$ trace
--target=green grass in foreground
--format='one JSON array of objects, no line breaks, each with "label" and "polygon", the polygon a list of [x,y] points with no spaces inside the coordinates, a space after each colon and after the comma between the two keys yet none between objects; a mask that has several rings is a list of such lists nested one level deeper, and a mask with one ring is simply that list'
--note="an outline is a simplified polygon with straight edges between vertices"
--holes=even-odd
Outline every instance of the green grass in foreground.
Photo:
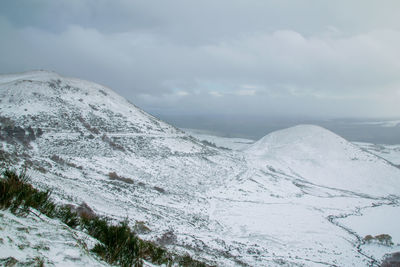
[{"label": "green grass in foreground", "polygon": [[6,170],[1,173],[0,184],[0,209],[9,209],[12,213],[22,216],[26,215],[34,209],[51,218],[57,218],[72,228],[82,230],[99,241],[91,251],[110,264],[117,264],[121,266],[143,266],[143,259],[155,264],[164,264],[168,266],[176,265],[181,266],[191,266],[202,267],[208,265],[193,259],[188,255],[182,256],[169,252],[164,248],[157,245],[151,242],[140,239],[132,229],[128,225],[128,221],[123,221],[117,224],[112,224],[109,219],[104,217],[79,215],[67,206],[61,206],[54,203],[50,198],[51,191],[41,191],[30,185],[24,171],[17,175],[17,172],[10,170]]}]

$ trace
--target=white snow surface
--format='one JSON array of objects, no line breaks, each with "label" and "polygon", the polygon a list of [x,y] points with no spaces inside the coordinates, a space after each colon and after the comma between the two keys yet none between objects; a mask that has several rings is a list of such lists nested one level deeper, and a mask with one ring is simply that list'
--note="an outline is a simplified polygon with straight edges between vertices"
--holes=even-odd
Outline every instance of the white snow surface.
[{"label": "white snow surface", "polygon": [[[8,211],[0,210],[0,225],[1,229],[0,234],[0,262],[4,266],[14,266],[11,263],[13,257],[15,266],[39,266],[41,262],[46,266],[110,266],[100,260],[88,251],[93,247],[96,242],[94,239],[84,233],[72,229],[57,220],[51,219],[43,215],[41,217],[31,214],[25,217],[17,216]],[[36,214],[41,214],[36,211]],[[9,265],[6,264],[9,260]]]},{"label": "white snow surface", "polygon": [[[54,200],[61,203],[79,204],[84,201],[97,213],[118,220],[128,217],[132,226],[140,220],[152,231],[140,234],[142,238],[157,242],[164,233],[172,231],[177,239],[163,245],[181,254],[188,253],[195,258],[214,265],[225,266],[378,266],[382,255],[393,250],[362,246],[362,228],[355,224],[345,224],[344,219],[378,207],[399,207],[400,170],[393,164],[350,143],[325,129],[309,125],[302,125],[269,134],[243,151],[220,149],[206,144],[140,110],[108,88],[89,82],[63,77],[51,72],[40,71],[21,74],[0,76],[0,149],[14,164],[27,166],[33,184],[38,187],[52,189]],[[381,233],[389,232],[390,228],[380,224]],[[115,172],[120,178],[110,179],[110,172]],[[391,215],[384,212],[379,215],[390,219]]]}]

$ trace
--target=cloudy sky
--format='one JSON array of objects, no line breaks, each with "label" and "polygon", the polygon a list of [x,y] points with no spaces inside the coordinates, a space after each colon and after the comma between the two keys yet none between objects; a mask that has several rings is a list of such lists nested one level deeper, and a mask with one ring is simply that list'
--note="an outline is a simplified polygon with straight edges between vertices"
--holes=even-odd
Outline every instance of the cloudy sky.
[{"label": "cloudy sky", "polygon": [[110,87],[147,111],[159,114],[232,114],[282,116],[351,117],[400,116],[400,0],[339,0],[335,1],[321,0],[142,0],[0,0],[0,73],[19,72],[34,69],[53,70],[65,76],[77,77],[97,82]]}]

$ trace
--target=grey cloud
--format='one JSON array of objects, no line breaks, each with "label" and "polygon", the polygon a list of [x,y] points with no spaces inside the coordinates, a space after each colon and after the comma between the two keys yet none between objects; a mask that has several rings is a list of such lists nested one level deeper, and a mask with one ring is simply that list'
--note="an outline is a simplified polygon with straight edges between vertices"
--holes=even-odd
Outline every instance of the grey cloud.
[{"label": "grey cloud", "polygon": [[397,12],[400,7],[400,3],[396,0],[388,0],[384,3],[372,0],[335,1],[303,0],[294,1],[290,0],[205,0],[201,1],[175,0],[166,1],[158,0],[87,0],[83,1],[77,0],[3,0],[0,5],[0,15],[7,17],[13,24],[23,27],[30,26],[38,28],[57,30],[61,31],[71,24],[81,25],[82,27],[95,28],[101,32],[120,32],[129,31],[133,29],[138,30],[152,31],[167,38],[185,40],[191,43],[202,40],[211,42],[223,40],[249,33],[264,32],[272,32],[276,30],[292,30],[307,36],[324,31],[328,28],[336,27],[342,32],[349,34],[368,31],[377,28],[392,28],[399,29],[400,22],[397,18]]},{"label": "grey cloud", "polygon": [[26,1],[6,1],[0,3],[0,30],[2,37],[0,44],[1,72],[16,72],[32,69],[50,69],[65,75],[92,80],[109,86],[135,103],[149,110],[160,109],[176,112],[242,113],[295,114],[334,116],[392,116],[400,114],[396,99],[400,99],[400,51],[400,22],[395,11],[400,5],[397,1],[387,1],[384,6],[375,1],[341,1],[329,2],[312,0],[288,1],[225,0],[219,1],[185,1],[181,0],[163,1],[52,1],[48,0]]}]

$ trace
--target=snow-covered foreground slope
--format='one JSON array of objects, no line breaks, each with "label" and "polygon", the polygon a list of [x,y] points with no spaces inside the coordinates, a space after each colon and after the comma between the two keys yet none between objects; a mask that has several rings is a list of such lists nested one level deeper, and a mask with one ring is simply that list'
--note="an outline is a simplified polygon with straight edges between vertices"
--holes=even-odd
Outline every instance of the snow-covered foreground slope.
[{"label": "snow-covered foreground slope", "polygon": [[25,217],[18,217],[7,211],[0,210],[0,265],[5,266],[42,266],[39,264],[44,264],[44,266],[110,266],[101,261],[89,253],[89,249],[93,247],[96,242],[89,236],[81,232],[73,230],[57,220],[50,219],[43,215],[39,218],[31,214]]},{"label": "snow-covered foreground slope", "polygon": [[[64,78],[54,73],[44,72],[31,72],[23,74],[0,76],[1,157],[12,160],[12,164],[27,165],[34,184],[42,188],[51,188],[56,202],[80,204],[83,200],[98,213],[120,220],[128,217],[132,226],[144,224],[149,229],[140,233],[143,238],[152,240],[180,253],[188,253],[198,259],[220,266],[330,265],[343,266],[359,266],[378,265],[380,257],[361,246],[361,238],[356,229],[345,227],[340,220],[367,208],[398,204],[400,181],[400,170],[380,158],[359,149],[345,140],[322,128],[311,126],[301,126],[270,134],[243,152],[212,147],[161,121],[142,111],[109,89],[99,85],[75,79]],[[385,225],[381,225],[382,234],[386,231]]]}]

